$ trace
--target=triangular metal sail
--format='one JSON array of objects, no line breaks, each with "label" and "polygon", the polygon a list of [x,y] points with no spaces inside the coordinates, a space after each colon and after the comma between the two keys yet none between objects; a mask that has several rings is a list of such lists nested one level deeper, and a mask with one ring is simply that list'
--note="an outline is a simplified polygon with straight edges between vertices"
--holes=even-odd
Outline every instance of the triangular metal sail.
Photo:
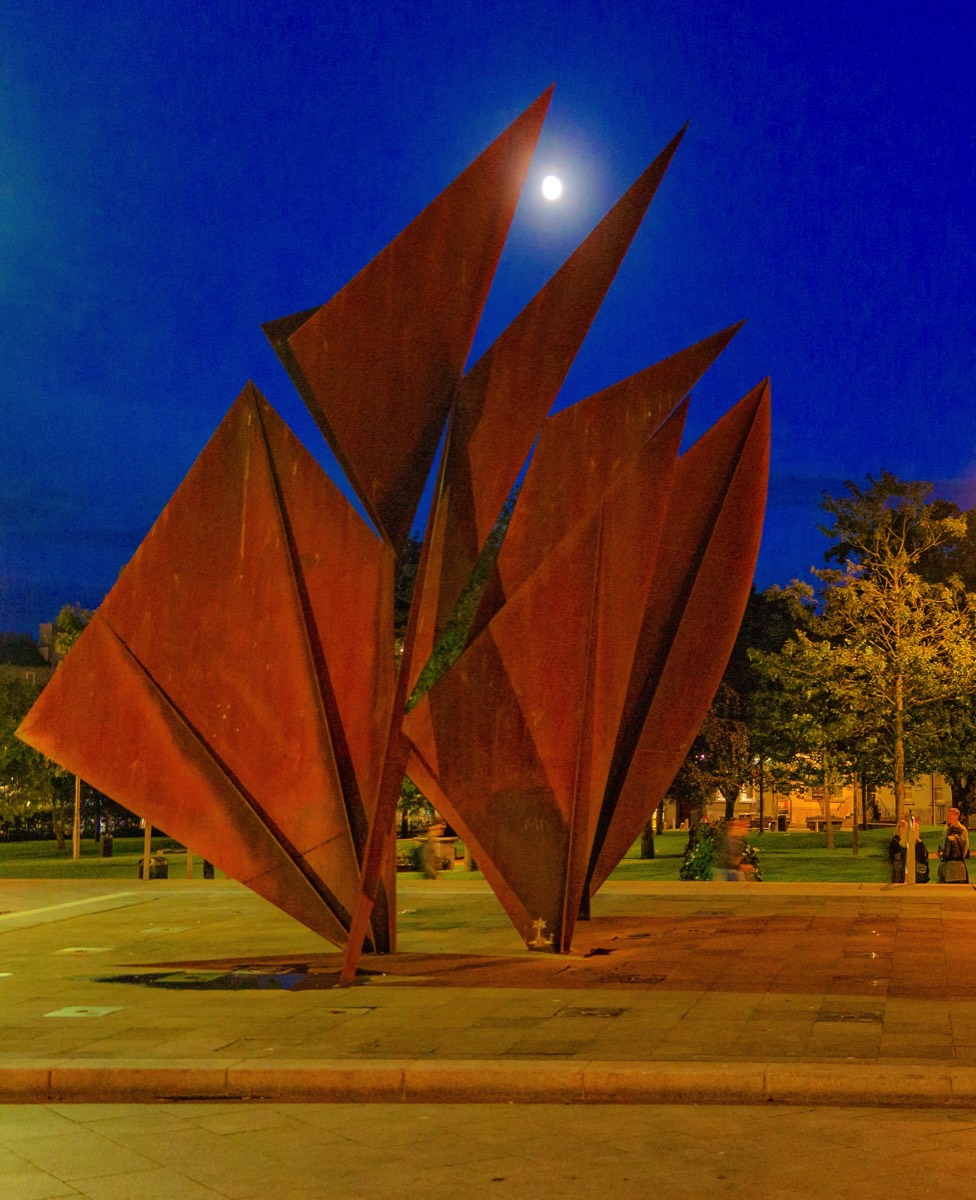
[{"label": "triangular metal sail", "polygon": [[418,631],[413,653],[411,685],[415,682],[441,634],[487,540],[587,332],[683,136],[682,129],[461,381],[451,418],[450,429],[426,538],[426,558],[418,606]]},{"label": "triangular metal sail", "polygon": [[407,716],[404,729],[415,748],[407,769],[470,841],[475,856],[528,945],[550,937],[555,949],[567,950],[583,896],[592,845],[658,544],[683,422],[676,416],[624,466],[606,488],[601,505],[540,558],[540,565],[456,663]]},{"label": "triangular metal sail", "polygon": [[280,510],[287,527],[306,633],[326,711],[328,727],[358,852],[364,847],[368,823],[372,818],[393,689],[394,662],[389,643],[395,558],[337,492],[308,454],[298,453],[295,438],[262,397],[258,411],[280,495]]},{"label": "triangular metal sail", "polygon": [[[240,794],[277,840],[282,852],[326,899],[334,918],[325,935],[340,942],[359,883],[359,862],[375,788],[375,765],[368,762],[380,738],[378,728],[392,686],[392,664],[382,645],[380,607],[391,597],[390,555],[250,384],[238,399],[97,613],[147,678],[206,747],[233,786],[223,802],[233,805]],[[324,649],[334,649],[348,617],[372,644],[361,659],[365,680],[333,653],[331,671],[324,668]],[[227,872],[249,883],[248,849],[230,841],[218,857]],[[166,803],[155,801],[154,823],[174,834],[184,799],[175,789]],[[91,739],[85,752],[93,761],[82,774],[95,782],[101,756],[115,752],[98,739]],[[137,787],[124,780],[109,792],[143,814]],[[356,557],[363,569],[337,587],[332,580]],[[87,654],[85,632],[67,661]],[[350,699],[350,686],[365,692],[369,684],[370,701]],[[322,525],[332,528],[329,540],[321,541]],[[70,737],[56,754],[71,752]]]},{"label": "triangular metal sail", "polygon": [[546,421],[527,472],[498,559],[487,581],[468,635],[473,639],[535,568],[542,554],[600,503],[608,485],[621,463],[636,453],[685,396],[741,328],[740,322],[553,415]]},{"label": "triangular metal sail", "polygon": [[591,890],[595,892],[631,846],[677,772],[705,716],[725,669],[745,607],[759,549],[767,483],[770,434],[768,381],[752,390],[678,461],[665,531],[634,668],[592,866]]},{"label": "triangular metal sail", "polygon": [[384,537],[398,550],[405,543],[419,503],[519,197],[552,92],[550,88],[373,260],[329,302],[312,310],[265,324],[265,331],[364,505]]},{"label": "triangular metal sail", "polygon": [[[514,601],[407,715],[404,729],[430,773],[425,777],[445,799],[445,811],[469,832],[477,861],[503,881],[498,896],[527,943],[544,936],[560,940],[573,811],[579,780],[578,751],[588,742],[584,712],[592,650],[589,634],[595,598],[598,522],[593,522],[552,554]],[[520,653],[527,636],[533,637],[533,655]],[[530,846],[537,849],[531,871],[526,860]],[[538,629],[548,619],[549,637],[539,638]]]},{"label": "triangular metal sail", "polygon": [[96,614],[17,731],[20,738],[202,856],[317,933],[339,942],[345,931],[327,899],[304,874],[258,806],[233,781],[200,732],[189,726],[175,704],[155,683],[100,614]]}]

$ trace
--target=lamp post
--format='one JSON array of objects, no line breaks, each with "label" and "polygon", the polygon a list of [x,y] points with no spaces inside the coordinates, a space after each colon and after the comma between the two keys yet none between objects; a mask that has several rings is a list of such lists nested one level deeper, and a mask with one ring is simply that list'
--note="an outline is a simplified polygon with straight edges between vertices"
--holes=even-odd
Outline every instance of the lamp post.
[{"label": "lamp post", "polygon": [[76,860],[80,859],[81,821],[81,778],[75,774],[74,803],[72,838],[72,858]]},{"label": "lamp post", "polygon": [[151,849],[152,841],[152,825],[148,820],[144,820],[144,844],[142,864],[142,879],[148,881],[150,877]]}]

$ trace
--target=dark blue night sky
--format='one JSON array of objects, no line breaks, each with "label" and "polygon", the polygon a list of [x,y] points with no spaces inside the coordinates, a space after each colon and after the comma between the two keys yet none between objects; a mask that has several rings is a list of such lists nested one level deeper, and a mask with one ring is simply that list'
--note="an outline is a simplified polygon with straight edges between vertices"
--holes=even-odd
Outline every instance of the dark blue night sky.
[{"label": "dark blue night sky", "polygon": [[[744,317],[749,323],[697,390],[689,430],[694,437],[764,376],[771,375],[774,409],[772,484],[757,584],[784,583],[821,562],[820,494],[881,470],[937,481],[941,495],[976,504],[976,421],[973,319],[976,15],[962,4],[682,0],[600,0],[356,3],[100,0],[82,6],[27,0],[0,13],[0,396],[0,630],[33,631],[67,602],[97,605],[249,377],[324,462],[321,439],[260,330],[261,323],[326,301],[553,80],[556,96],[474,353],[489,343],[673,134],[689,119],[690,129],[559,399],[562,406]],[[552,206],[539,199],[538,181],[549,168],[564,176],[566,197]]]}]

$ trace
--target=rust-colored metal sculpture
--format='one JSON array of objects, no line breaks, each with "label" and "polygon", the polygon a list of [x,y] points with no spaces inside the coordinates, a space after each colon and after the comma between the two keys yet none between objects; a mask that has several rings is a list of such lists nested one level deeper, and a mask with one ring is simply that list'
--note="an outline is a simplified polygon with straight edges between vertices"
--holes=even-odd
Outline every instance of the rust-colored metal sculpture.
[{"label": "rust-colored metal sculpture", "polygon": [[684,130],[661,153],[554,276],[461,381],[452,410],[446,449],[425,538],[427,555],[417,600],[417,640],[413,648],[409,684],[412,688],[451,615],[601,303],[680,142]]},{"label": "rust-colored metal sculpture", "polygon": [[19,735],[332,941],[343,941],[359,884],[359,863],[371,818],[394,677],[385,619],[392,597],[392,557],[250,384],[241,395],[25,720]]},{"label": "rust-colored metal sculpture", "polygon": [[551,95],[551,88],[416,218],[413,222],[326,305],[266,324],[264,329],[381,534],[398,549],[407,539],[514,213]]},{"label": "rust-colored metal sculpture", "polygon": [[[375,534],[322,474],[252,385],[248,385],[21,728],[23,737],[346,950],[342,978],[351,980],[364,945],[387,950],[396,944],[391,865],[394,813],[405,769],[462,834],[528,946],[566,951],[576,920],[662,798],[712,700],[738,628],[758,552],[769,444],[769,387],[761,384],[683,455],[679,450],[689,390],[738,330],[734,326],[546,419],[546,414],[681,139],[680,132],[466,376],[463,368],[550,98],[546,92],[332,301],[264,328],[376,527]],[[459,656],[419,698],[414,689],[432,658],[527,459],[529,468]],[[393,573],[432,468],[437,476],[407,629],[396,671],[392,641]]]}]

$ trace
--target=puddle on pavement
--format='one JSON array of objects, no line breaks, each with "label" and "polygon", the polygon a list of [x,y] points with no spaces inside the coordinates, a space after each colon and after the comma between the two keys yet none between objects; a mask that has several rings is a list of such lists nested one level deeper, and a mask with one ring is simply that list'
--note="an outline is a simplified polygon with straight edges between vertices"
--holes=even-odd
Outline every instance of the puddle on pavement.
[{"label": "puddle on pavement", "polygon": [[236,970],[232,971],[180,971],[125,974],[101,977],[95,982],[106,983],[133,984],[172,990],[277,990],[292,991],[333,989],[337,984],[338,972],[311,971],[302,965],[277,971]]}]

